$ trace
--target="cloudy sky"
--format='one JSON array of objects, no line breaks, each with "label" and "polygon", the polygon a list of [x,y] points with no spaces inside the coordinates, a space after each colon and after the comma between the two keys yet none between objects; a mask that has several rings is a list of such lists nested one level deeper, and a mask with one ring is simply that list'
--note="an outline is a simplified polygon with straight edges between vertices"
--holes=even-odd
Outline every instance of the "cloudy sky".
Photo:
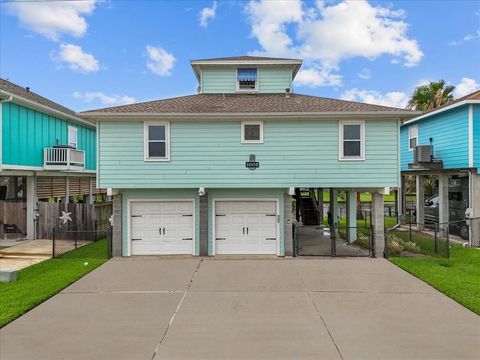
[{"label": "cloudy sky", "polygon": [[455,95],[459,97],[480,88],[480,5],[478,1],[311,1],[289,0],[214,1],[96,0],[88,1],[24,0],[0,0],[0,76],[32,90],[75,110],[103,107],[195,93],[197,84],[189,63],[190,59],[251,54],[305,59],[294,85],[294,92],[394,106],[404,107],[415,86],[434,80],[444,79],[457,87]]}]

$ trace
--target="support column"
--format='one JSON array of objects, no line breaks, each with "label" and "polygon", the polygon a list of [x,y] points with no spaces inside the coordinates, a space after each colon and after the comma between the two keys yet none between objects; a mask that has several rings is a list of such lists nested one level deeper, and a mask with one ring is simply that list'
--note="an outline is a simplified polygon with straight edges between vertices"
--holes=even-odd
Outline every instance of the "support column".
[{"label": "support column", "polygon": [[356,222],[357,208],[357,193],[352,191],[347,191],[347,196],[346,201],[347,209],[346,213],[347,221],[347,239],[350,244],[357,240],[357,226]]},{"label": "support column", "polygon": [[86,203],[89,204],[93,204],[94,202],[94,180],[95,182],[94,178],[89,177],[89,194],[87,195],[87,199]]},{"label": "support column", "polygon": [[323,224],[323,210],[324,206],[323,197],[323,188],[317,188],[318,197],[319,201],[318,205],[319,211],[320,221],[320,225]]},{"label": "support column", "polygon": [[417,229],[421,232],[424,228],[424,221],[425,223],[424,214],[425,198],[424,193],[425,195],[424,188],[424,176],[422,175],[417,175],[416,178],[416,219]]},{"label": "support column", "polygon": [[449,214],[448,186],[448,175],[438,175],[439,181],[439,220],[440,226],[445,232],[448,230]]},{"label": "support column", "polygon": [[472,210],[471,218],[473,219],[470,225],[470,246],[476,247],[480,246],[480,175],[472,170],[470,173],[470,201],[469,206]]},{"label": "support column", "polygon": [[122,248],[123,241],[122,240],[122,194],[117,194],[113,196],[113,219],[112,242],[112,257],[118,257],[124,255]]},{"label": "support column", "polygon": [[372,205],[371,212],[373,232],[374,244],[374,257],[384,257],[385,240],[384,219],[384,198],[382,194],[376,193],[372,193]]},{"label": "support column", "polygon": [[68,211],[68,204],[70,201],[69,196],[70,198],[69,188],[69,184],[70,180],[69,177],[65,177],[65,201],[64,203],[65,211]]},{"label": "support column", "polygon": [[207,190],[203,196],[199,196],[200,201],[200,217],[199,221],[200,227],[200,237],[199,256],[208,256],[208,192]]},{"label": "support column", "polygon": [[284,197],[284,207],[283,211],[284,215],[284,255],[287,256],[293,256],[294,254],[293,244],[292,219],[292,196],[285,194]]},{"label": "support column", "polygon": [[27,239],[35,239],[35,221],[36,217],[35,210],[36,201],[35,184],[35,176],[27,176],[26,179],[26,231]]},{"label": "support column", "polygon": [[[338,232],[338,202],[337,197],[338,193],[337,189],[331,188],[330,189],[330,209],[333,223],[332,224],[332,228],[337,229],[334,231]],[[338,239],[338,235],[336,232],[336,236]],[[330,232],[333,234],[333,231]]]}]

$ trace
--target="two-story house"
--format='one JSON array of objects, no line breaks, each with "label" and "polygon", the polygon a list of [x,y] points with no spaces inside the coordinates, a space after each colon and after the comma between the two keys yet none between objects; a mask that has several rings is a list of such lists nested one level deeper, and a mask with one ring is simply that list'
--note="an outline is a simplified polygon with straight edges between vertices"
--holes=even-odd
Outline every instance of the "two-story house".
[{"label": "two-story house", "polygon": [[[480,110],[480,91],[476,91],[453,102],[407,121],[401,126],[401,170],[402,178],[411,175],[416,176],[416,221],[420,229],[428,221],[438,223],[442,226],[460,235],[465,239],[470,239],[472,245],[476,246],[480,244]],[[426,200],[425,193],[424,179],[426,175],[438,178],[438,193]],[[469,222],[464,219],[469,217],[475,219]],[[405,214],[405,201],[403,201],[403,211]]]},{"label": "two-story house", "polygon": [[95,184],[96,158],[96,127],[94,123],[79,116],[73,111],[43,97],[26,88],[17,85],[4,79],[0,79],[0,127],[1,131],[0,158],[0,202],[2,213],[1,220],[1,232],[11,230],[18,232],[18,236],[35,239],[35,223],[38,216],[37,201],[61,201],[68,203],[72,196],[85,197],[85,201],[92,201],[93,195],[97,192]]},{"label": "two-story house", "polygon": [[[297,188],[331,188],[334,194],[341,189],[347,191],[354,202],[358,191],[370,191],[373,195],[373,221],[376,255],[382,257],[384,248],[383,193],[399,186],[399,125],[401,120],[412,116],[412,112],[400,109],[298,94],[292,91],[294,78],[302,64],[302,60],[243,56],[190,61],[198,83],[198,94],[83,112],[82,117],[97,121],[98,145],[98,186],[109,188],[114,196],[114,230],[113,249],[115,255],[176,254],[208,255],[225,254],[271,254],[281,256],[292,255],[292,196]],[[355,225],[355,210],[347,222]]]}]

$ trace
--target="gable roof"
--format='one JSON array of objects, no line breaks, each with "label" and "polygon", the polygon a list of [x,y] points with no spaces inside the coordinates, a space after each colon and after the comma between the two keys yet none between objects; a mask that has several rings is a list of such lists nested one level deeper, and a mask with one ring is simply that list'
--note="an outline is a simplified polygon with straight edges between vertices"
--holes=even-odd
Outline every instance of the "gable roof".
[{"label": "gable roof", "polygon": [[478,91],[473,92],[446,104],[424,113],[419,116],[404,122],[401,126],[416,122],[427,117],[435,115],[440,113],[463,105],[472,104],[480,104],[480,90],[476,90]]},{"label": "gable roof", "polygon": [[126,115],[151,116],[160,115],[171,116],[175,115],[188,117],[195,115],[204,117],[209,115],[218,117],[224,114],[228,116],[269,115],[275,116],[288,115],[292,116],[305,115],[325,115],[330,114],[342,115],[363,114],[378,115],[383,114],[396,115],[404,118],[413,116],[419,113],[408,110],[376,105],[298,94],[199,94],[158,100],[81,112],[84,117],[99,117],[110,115]]},{"label": "gable roof", "polygon": [[11,96],[13,101],[17,102],[21,105],[38,109],[40,111],[48,113],[54,116],[62,116],[78,122],[85,123],[91,127],[95,125],[90,120],[82,118],[74,111],[48,99],[28,89],[0,77],[0,98],[7,99]]},{"label": "gable roof", "polygon": [[296,61],[301,62],[303,61],[299,59],[285,58],[268,57],[260,56],[256,56],[240,55],[242,56],[223,57],[215,58],[201,59],[191,60],[191,62],[199,62],[220,61],[251,61],[274,60],[283,61],[281,60]]},{"label": "gable roof", "polygon": [[202,66],[225,65],[250,65],[254,66],[263,65],[288,65],[292,66],[292,80],[294,79],[302,64],[303,60],[299,59],[279,58],[259,56],[254,56],[242,55],[240,56],[226,57],[203,59],[191,60],[191,65],[199,82],[200,80],[200,69]]}]

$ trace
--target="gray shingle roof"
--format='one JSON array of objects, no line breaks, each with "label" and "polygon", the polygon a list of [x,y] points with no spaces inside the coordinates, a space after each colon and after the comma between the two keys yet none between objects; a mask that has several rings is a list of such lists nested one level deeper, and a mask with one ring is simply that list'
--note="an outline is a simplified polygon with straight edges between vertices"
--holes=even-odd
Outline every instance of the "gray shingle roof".
[{"label": "gray shingle roof", "polygon": [[67,108],[44,97],[32,91],[11,82],[7,80],[0,78],[0,89],[9,93],[48,107],[55,110],[74,116],[78,116],[76,112]]},{"label": "gray shingle roof", "polygon": [[[297,112],[301,113],[344,112],[404,112],[409,112],[404,109],[327,98],[297,94],[252,94],[199,94],[158,100],[100,109],[81,112],[86,115],[92,113],[203,113],[207,114],[212,113],[286,113]],[[412,111],[412,116],[417,113]]]},{"label": "gray shingle roof", "polygon": [[266,61],[270,60],[273,61],[277,60],[294,61],[303,61],[299,59],[283,58],[268,57],[258,56],[251,56],[243,55],[241,56],[226,57],[212,58],[204,59],[200,59],[190,60],[193,61],[203,62],[212,61]]}]

